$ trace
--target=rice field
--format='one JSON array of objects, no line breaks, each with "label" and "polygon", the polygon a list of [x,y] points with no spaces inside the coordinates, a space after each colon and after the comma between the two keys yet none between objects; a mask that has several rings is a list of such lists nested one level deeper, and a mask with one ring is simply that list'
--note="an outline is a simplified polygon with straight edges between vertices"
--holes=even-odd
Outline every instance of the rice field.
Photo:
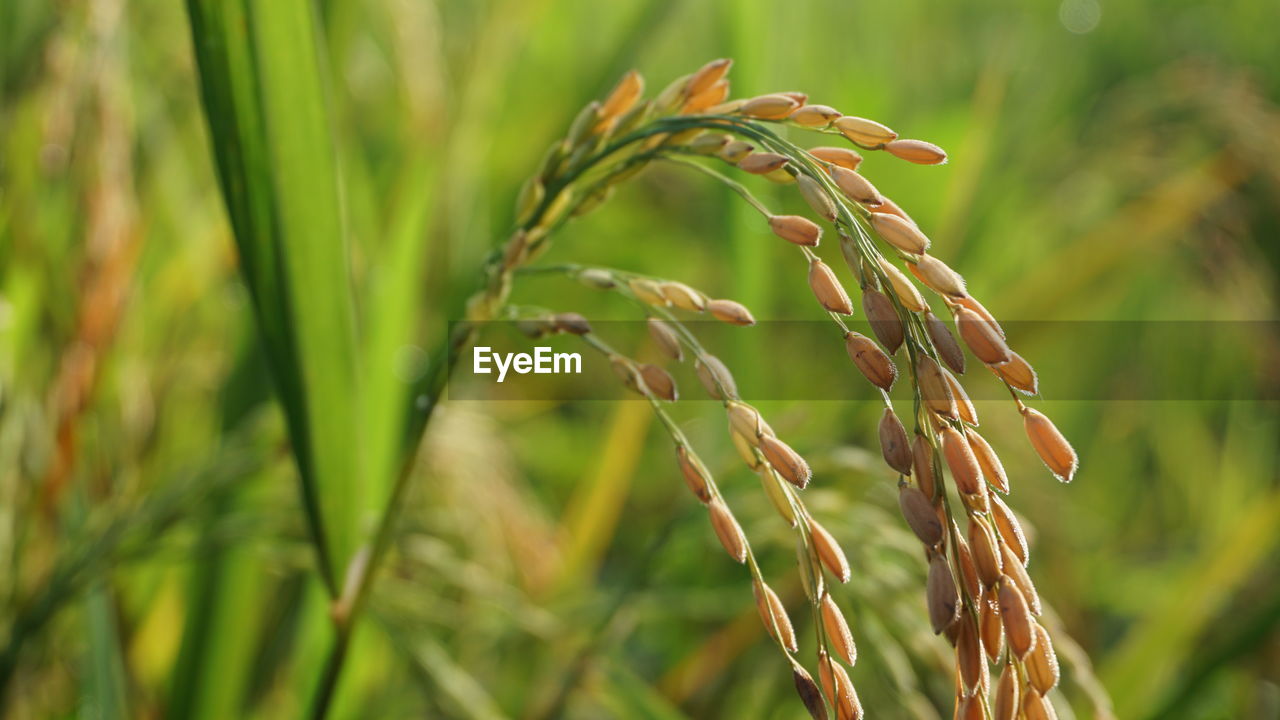
[{"label": "rice field", "polygon": [[[1276,233],[1280,226],[1280,60],[1273,3],[1104,2],[922,4],[526,0],[323,0],[47,3],[0,4],[0,715],[5,717],[878,718],[1272,718],[1280,714],[1280,475]],[[511,370],[503,380],[466,373],[480,345]],[[543,375],[533,346],[582,365]]]}]

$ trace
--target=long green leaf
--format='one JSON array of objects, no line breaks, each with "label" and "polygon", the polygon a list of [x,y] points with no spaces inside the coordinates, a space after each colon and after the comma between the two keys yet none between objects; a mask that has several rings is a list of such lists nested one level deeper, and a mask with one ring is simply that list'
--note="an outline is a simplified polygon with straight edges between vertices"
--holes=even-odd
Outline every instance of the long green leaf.
[{"label": "long green leaf", "polygon": [[287,417],[308,518],[327,587],[336,593],[338,573],[358,545],[360,474],[356,333],[338,172],[313,7],[305,0],[241,1],[189,0],[188,4],[207,117],[225,199],[274,378]]}]

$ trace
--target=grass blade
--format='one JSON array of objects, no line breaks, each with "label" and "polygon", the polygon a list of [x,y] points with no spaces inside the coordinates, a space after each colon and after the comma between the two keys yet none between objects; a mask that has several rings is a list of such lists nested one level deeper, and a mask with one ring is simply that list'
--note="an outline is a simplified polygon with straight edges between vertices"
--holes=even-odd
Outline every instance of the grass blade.
[{"label": "grass blade", "polygon": [[304,0],[264,3],[191,0],[188,4],[207,117],[222,185],[246,279],[253,296],[259,327],[289,426],[308,519],[325,581],[332,595],[337,591],[337,573],[358,544],[360,447],[357,412],[356,332],[345,234],[340,205],[339,180],[312,6]]}]

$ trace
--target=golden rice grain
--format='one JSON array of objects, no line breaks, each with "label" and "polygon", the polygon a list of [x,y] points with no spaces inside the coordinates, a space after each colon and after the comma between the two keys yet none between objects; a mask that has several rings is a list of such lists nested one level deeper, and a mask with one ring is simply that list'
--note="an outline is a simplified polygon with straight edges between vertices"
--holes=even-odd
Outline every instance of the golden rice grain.
[{"label": "golden rice grain", "polygon": [[798,664],[793,663],[793,679],[797,692],[810,715],[813,720],[828,720],[827,710],[818,686],[806,670]]},{"label": "golden rice grain", "polygon": [[797,487],[803,489],[811,479],[811,471],[806,461],[787,444],[773,436],[761,436],[759,447],[764,456],[779,474],[783,478]]},{"label": "golden rice grain", "polygon": [[975,426],[979,424],[977,412],[964,387],[953,375],[944,369],[943,374],[955,400],[959,418],[962,422]]},{"label": "golden rice grain", "polygon": [[744,104],[739,110],[742,115],[759,119],[782,119],[787,117],[802,105],[795,98],[781,94],[771,94],[755,97]]},{"label": "golden rice grain", "polygon": [[863,711],[853,685],[844,667],[828,658],[825,671],[830,677],[829,699],[836,710],[836,720],[861,720],[863,716]]},{"label": "golden rice grain", "polygon": [[807,93],[796,91],[784,91],[786,92],[776,93],[782,95],[789,97],[797,102],[801,106],[808,104],[809,97]]},{"label": "golden rice grain", "polygon": [[791,114],[789,120],[805,127],[826,127],[842,115],[839,111],[829,106],[818,104],[811,104],[800,107]]},{"label": "golden rice grain", "polygon": [[900,303],[909,310],[916,312],[924,312],[928,307],[916,286],[910,281],[906,275],[886,258],[880,257],[878,263],[880,268],[889,283]]},{"label": "golden rice grain", "polygon": [[896,353],[904,341],[905,335],[902,322],[891,300],[884,294],[878,290],[868,287],[863,289],[862,305],[873,332],[890,354]]},{"label": "golden rice grain", "polygon": [[688,146],[691,152],[701,155],[714,155],[718,153],[730,143],[732,138],[728,135],[720,133],[704,133],[693,139]]},{"label": "golden rice grain", "polygon": [[659,285],[655,281],[645,278],[633,278],[628,281],[628,286],[637,299],[647,304],[660,307],[665,307],[669,305],[669,301],[664,295]]},{"label": "golden rice grain", "polygon": [[731,373],[720,359],[711,355],[706,355],[695,361],[695,371],[703,387],[713,399],[726,400],[734,398],[738,394],[736,384]]},{"label": "golden rice grain", "polygon": [[812,148],[808,151],[810,155],[820,160],[855,172],[863,160],[861,155],[853,150],[846,148],[824,146]]},{"label": "golden rice grain", "polygon": [[763,175],[782,168],[788,161],[787,157],[771,152],[753,152],[738,162],[739,169],[749,173]]},{"label": "golden rice grain", "polygon": [[831,164],[828,168],[828,173],[835,184],[849,199],[869,207],[876,207],[882,204],[882,196],[870,181],[855,171],[839,165]]},{"label": "golden rice grain", "polygon": [[1009,482],[1002,464],[995,452],[982,436],[971,430],[967,430],[965,434],[970,447],[981,469],[986,482],[1001,492],[1007,494],[1009,490]]},{"label": "golden rice grain", "polygon": [[1042,608],[1037,591],[1025,567],[1020,563],[1010,547],[1006,544],[1001,544],[1001,550],[1005,575],[1012,578],[1023,597],[1032,615],[1039,616],[1042,612]]},{"label": "golden rice grain", "polygon": [[898,139],[886,143],[884,149],[896,157],[916,164],[931,165],[944,164],[947,160],[947,155],[940,147],[922,140],[908,139]]},{"label": "golden rice grain", "polygon": [[883,457],[888,465],[902,475],[910,475],[912,470],[912,459],[905,428],[891,408],[886,407],[879,424],[878,434]]},{"label": "golden rice grain", "polygon": [[704,503],[710,502],[711,497],[709,486],[709,473],[698,458],[694,455],[683,445],[677,445],[677,456],[679,467],[688,487],[698,499]]},{"label": "golden rice grain", "polygon": [[1076,453],[1070,444],[1048,417],[1036,410],[1025,406],[1022,411],[1026,433],[1033,447],[1044,463],[1061,482],[1071,482],[1078,467],[1078,459]]},{"label": "golden rice grain", "polygon": [[864,118],[852,116],[844,116],[834,121],[834,126],[847,138],[855,143],[866,146],[878,146],[897,138],[897,133],[880,123]]},{"label": "golden rice grain", "polygon": [[1032,628],[1032,621],[1029,609],[1021,591],[1015,585],[1013,579],[1006,575],[1000,580],[998,593],[1000,614],[1009,648],[1015,657],[1024,661],[1034,646],[1036,638]]},{"label": "golden rice grain", "polygon": [[692,312],[701,312],[705,310],[709,299],[702,293],[682,283],[670,281],[660,283],[658,287],[659,291],[669,304],[680,309]]},{"label": "golden rice grain", "polygon": [[957,298],[957,302],[961,305],[977,314],[989,323],[996,327],[1003,338],[1005,333],[995,318],[983,305],[974,298],[966,294],[964,297]]},{"label": "golden rice grain", "polygon": [[746,559],[747,547],[747,540],[740,526],[729,509],[719,497],[713,497],[707,504],[709,515],[714,532],[722,545],[731,558],[740,563],[744,563]]},{"label": "golden rice grain", "polygon": [[998,330],[975,313],[961,306],[954,308],[956,326],[962,339],[977,358],[986,364],[997,365],[1011,360],[1011,351]]},{"label": "golden rice grain", "polygon": [[982,481],[980,468],[968,443],[960,432],[951,427],[944,427],[939,434],[944,458],[950,470],[957,489],[960,493],[972,495],[980,493]]},{"label": "golden rice grain", "polygon": [[987,668],[973,618],[963,612],[959,620],[956,647],[956,662],[960,679],[966,696],[972,694],[983,683]]},{"label": "golden rice grain", "polygon": [[[981,593],[981,581],[979,577],[972,551],[964,537],[959,531],[954,522],[950,522],[956,534],[955,539],[955,551],[956,563],[960,572],[960,578],[969,597],[978,597]],[[939,508],[939,513],[946,513],[945,508]]]},{"label": "golden rice grain", "polygon": [[1041,624],[1035,623],[1034,628],[1036,639],[1033,649],[1026,662],[1027,675],[1030,683],[1041,695],[1045,695],[1058,684],[1060,677],[1060,671],[1058,661],[1047,631]]},{"label": "golden rice grain", "polygon": [[925,312],[925,323],[926,329],[934,346],[943,362],[954,372],[958,374],[963,374],[965,370],[964,354],[956,340],[943,321],[931,312]]},{"label": "golden rice grain", "polygon": [[679,361],[683,359],[683,349],[675,332],[665,321],[651,316],[647,321],[648,332],[655,345],[668,357],[674,360]]},{"label": "golden rice grain", "polygon": [[821,615],[824,629],[831,648],[846,664],[852,666],[856,663],[857,655],[857,650],[847,622],[844,616],[829,593],[824,593],[821,603]]},{"label": "golden rice grain", "polygon": [[818,301],[826,310],[844,315],[851,315],[853,311],[851,300],[830,267],[815,257],[810,263],[808,279],[811,288]]},{"label": "golden rice grain", "polygon": [[708,62],[692,74],[684,85],[684,93],[686,97],[695,96],[721,80],[728,72],[732,65],[732,59],[721,58]]},{"label": "golden rice grain", "polygon": [[917,357],[916,380],[921,398],[927,407],[934,412],[946,418],[958,418],[958,408],[942,370],[934,360],[927,355],[922,354]]},{"label": "golden rice grain", "polygon": [[841,582],[848,582],[851,576],[851,570],[845,554],[833,536],[820,524],[815,520],[811,520],[809,525],[814,546],[818,556],[824,566]]},{"label": "golden rice grain", "polygon": [[630,110],[643,93],[644,87],[643,77],[636,70],[630,70],[623,76],[604,102],[600,110],[601,117],[605,119],[617,118]]},{"label": "golden rice grain", "polygon": [[946,264],[932,256],[925,254],[908,262],[907,268],[927,287],[939,294],[955,299],[960,299],[967,295],[963,278]]},{"label": "golden rice grain", "polygon": [[722,160],[735,165],[746,157],[754,150],[754,146],[744,141],[738,140],[734,140],[723,146],[718,155]]},{"label": "golden rice grain", "polygon": [[821,183],[810,176],[801,174],[796,179],[800,192],[805,201],[816,214],[829,221],[834,221],[837,216],[837,210],[833,200]]},{"label": "golden rice grain", "polygon": [[995,535],[989,526],[979,518],[970,516],[968,532],[968,540],[979,578],[986,587],[992,587],[998,582],[1002,575],[1002,558]]},{"label": "golden rice grain", "polygon": [[933,464],[933,450],[927,439],[922,434],[916,434],[912,444],[913,466],[913,475],[921,493],[931,502],[936,494],[936,479]]},{"label": "golden rice grain", "polygon": [[695,114],[707,112],[713,108],[723,103],[730,93],[730,82],[726,79],[721,79],[704,90],[690,97],[681,108],[681,114]]},{"label": "golden rice grain", "polygon": [[1020,524],[1008,506],[997,496],[993,496],[991,516],[1001,539],[1003,544],[1008,547],[1020,565],[1025,567],[1029,558],[1029,548]]},{"label": "golden rice grain", "polygon": [[794,653],[798,649],[795,633],[787,612],[780,598],[768,585],[758,580],[752,584],[758,610],[767,632],[788,650]]},{"label": "golden rice grain", "polygon": [[901,483],[899,487],[899,505],[904,518],[919,540],[927,547],[932,547],[941,542],[943,535],[942,525],[930,501],[922,491],[906,483]]},{"label": "golden rice grain", "polygon": [[931,553],[930,564],[927,577],[926,590],[927,608],[934,633],[939,634],[956,620],[959,614],[959,595],[953,578],[944,556],[939,553]]},{"label": "golden rice grain", "polygon": [[639,367],[639,373],[646,387],[656,396],[668,402],[675,402],[678,398],[678,391],[674,380],[666,370],[656,365],[650,364],[644,364]]},{"label": "golden rice grain", "polygon": [[1038,377],[1034,369],[1017,352],[1011,352],[1011,357],[1009,361],[999,365],[989,367],[994,374],[1015,389],[1025,394],[1033,396],[1038,394]]},{"label": "golden rice grain", "polygon": [[993,712],[993,720],[1017,720],[1020,708],[1018,672],[1012,663],[1008,663],[1003,668],[996,689]]},{"label": "golden rice grain", "polygon": [[801,216],[791,215],[774,215],[769,218],[769,224],[772,231],[778,236],[787,241],[798,245],[811,247],[819,244],[822,232],[820,227],[815,223]]},{"label": "golden rice grain", "polygon": [[870,338],[855,332],[850,332],[845,335],[847,353],[860,372],[874,385],[886,391],[890,390],[897,377],[897,369],[891,359]]},{"label": "golden rice grain", "polygon": [[929,240],[915,225],[892,213],[872,212],[870,218],[870,224],[884,241],[905,253],[920,255],[929,247]]},{"label": "golden rice grain", "polygon": [[712,299],[706,305],[706,310],[716,319],[726,323],[738,326],[750,326],[755,324],[755,319],[747,308],[741,304],[729,299]]},{"label": "golden rice grain", "polygon": [[977,600],[979,611],[979,635],[985,652],[990,662],[996,663],[1003,649],[1003,629],[999,613],[998,594],[998,589],[994,587],[986,588],[981,597]]}]

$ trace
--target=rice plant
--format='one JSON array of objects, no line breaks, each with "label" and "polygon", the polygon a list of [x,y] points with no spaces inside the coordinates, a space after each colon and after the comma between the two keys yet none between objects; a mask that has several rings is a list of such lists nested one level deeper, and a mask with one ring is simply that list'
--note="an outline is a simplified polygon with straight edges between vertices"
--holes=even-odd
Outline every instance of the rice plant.
[{"label": "rice plant", "polygon": [[[334,0],[42,3],[0,3],[0,716],[15,717],[853,718],[1273,717],[1277,523],[1272,246],[1277,118],[1268,15],[1254,2],[1212,12],[1135,0],[1067,3],[1029,13],[973,1],[960,12],[893,4],[875,9],[823,1],[713,3]],[[474,351],[508,342],[582,352],[584,373],[543,386],[517,368],[501,385],[465,376]]]}]

